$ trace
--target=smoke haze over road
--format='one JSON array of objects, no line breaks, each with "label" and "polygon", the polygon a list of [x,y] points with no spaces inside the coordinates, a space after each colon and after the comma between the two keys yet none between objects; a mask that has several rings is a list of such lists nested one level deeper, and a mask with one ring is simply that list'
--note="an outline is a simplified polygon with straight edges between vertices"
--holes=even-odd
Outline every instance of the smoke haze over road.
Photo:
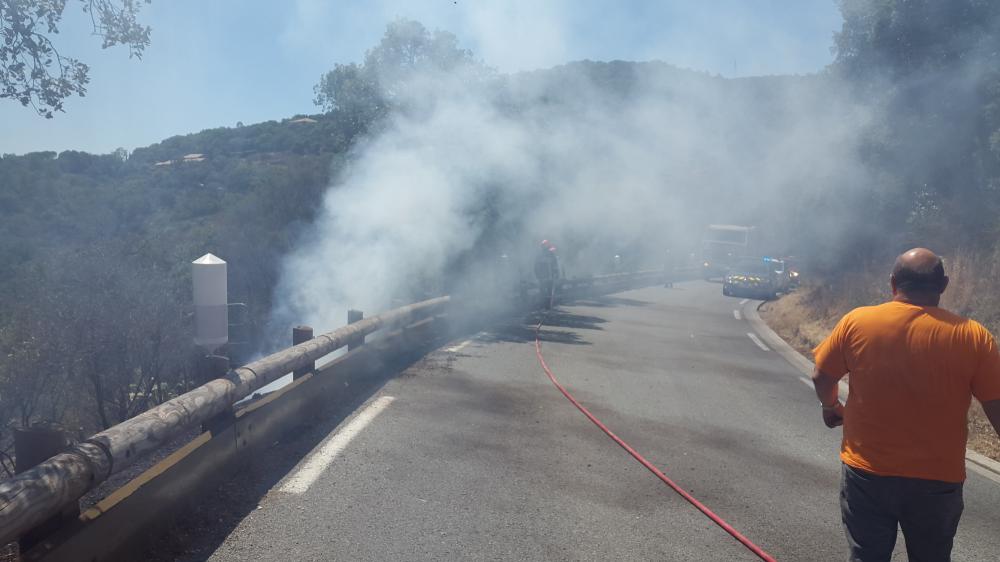
[{"label": "smoke haze over road", "polygon": [[[330,187],[318,220],[297,251],[290,255],[276,294],[283,299],[277,313],[289,321],[304,321],[324,330],[341,324],[348,306],[374,312],[388,307],[394,299],[409,299],[443,290],[450,277],[494,271],[466,265],[510,255],[525,273],[539,239],[548,238],[558,246],[569,276],[599,273],[617,252],[632,266],[659,266],[667,249],[686,254],[695,249],[706,223],[725,222],[759,225],[775,252],[793,252],[805,245],[837,247],[862,224],[850,215],[867,177],[857,153],[872,110],[854,102],[832,75],[731,79],[678,69],[665,63],[581,62],[529,73],[491,75],[471,60],[450,69],[424,68],[406,74],[395,87],[394,109],[369,139],[357,148],[355,161]],[[467,283],[487,285],[486,278]]]}]

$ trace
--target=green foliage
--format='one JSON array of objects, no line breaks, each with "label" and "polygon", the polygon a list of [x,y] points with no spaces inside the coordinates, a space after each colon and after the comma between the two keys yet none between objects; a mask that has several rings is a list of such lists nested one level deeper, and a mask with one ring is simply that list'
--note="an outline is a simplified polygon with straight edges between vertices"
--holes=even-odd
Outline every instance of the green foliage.
[{"label": "green foliage", "polygon": [[375,80],[366,73],[364,68],[354,63],[346,64],[336,64],[334,69],[322,76],[320,82],[314,89],[316,96],[314,102],[326,111],[338,110],[355,117],[359,122],[368,122],[384,113],[386,101]]},{"label": "green foliage", "polygon": [[931,0],[840,0],[845,23],[835,38],[837,58],[833,70],[853,83],[858,94],[882,109],[883,121],[872,129],[867,148],[871,167],[891,185],[898,185],[894,198],[886,202],[882,213],[888,229],[901,233],[906,240],[933,240],[939,247],[989,246],[998,234],[995,217],[1000,209],[996,186],[1000,185],[1000,158],[994,141],[1000,134],[1000,3],[989,0],[958,0],[950,2]]},{"label": "green foliage", "polygon": [[[84,96],[89,78],[89,67],[78,60],[60,53],[50,38],[59,33],[59,26],[68,0],[3,0],[0,4],[0,98],[14,99],[25,106],[31,105],[41,116],[52,118],[55,111],[62,111],[63,100],[74,94]],[[141,6],[141,0],[80,0],[84,12],[91,16],[94,34],[102,37],[102,48],[123,44],[129,47],[130,55],[140,58],[149,41],[150,29],[137,23],[137,15]]]},{"label": "green foliage", "polygon": [[888,72],[896,78],[910,76],[918,72],[951,67],[985,56],[996,56],[995,49],[998,44],[998,18],[1000,14],[1000,4],[991,0],[959,0],[944,2],[937,0],[838,0],[845,21],[841,30],[835,37],[838,64],[858,76],[867,76],[877,72]]},{"label": "green foliage", "polygon": [[391,102],[401,96],[400,87],[408,82],[415,76],[437,76],[454,72],[461,67],[476,65],[470,51],[459,48],[457,38],[451,33],[438,30],[431,33],[419,22],[403,19],[398,19],[388,25],[385,34],[377,46],[366,53],[363,72],[373,80],[383,96]]},{"label": "green foliage", "polygon": [[[171,138],[149,147],[103,155],[72,151],[0,156],[0,424],[27,424],[40,419],[93,430],[123,420],[192,385],[190,303],[190,262],[209,250],[230,261],[230,300],[248,303],[251,340],[260,342],[280,264],[301,226],[311,221],[329,181],[355,137],[356,129],[338,112],[326,115],[224,129]],[[201,154],[200,159],[183,159],[188,154]]]},{"label": "green foliage", "polygon": [[328,112],[338,110],[349,116],[353,122],[368,123],[403,104],[403,87],[417,77],[424,79],[453,75],[460,70],[470,79],[480,81],[492,76],[492,71],[474,59],[471,52],[460,48],[456,37],[450,33],[438,30],[430,32],[418,21],[398,19],[389,24],[379,44],[366,53],[363,64],[336,64],[333,70],[323,75],[314,89],[316,104]]}]

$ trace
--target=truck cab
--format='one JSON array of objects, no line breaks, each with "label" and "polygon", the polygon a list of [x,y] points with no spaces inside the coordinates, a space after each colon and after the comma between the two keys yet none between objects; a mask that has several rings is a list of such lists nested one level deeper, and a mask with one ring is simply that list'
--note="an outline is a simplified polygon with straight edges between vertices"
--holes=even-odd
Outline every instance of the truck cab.
[{"label": "truck cab", "polygon": [[714,224],[707,227],[702,240],[702,277],[706,280],[722,277],[735,265],[742,256],[752,255],[755,239],[753,226]]}]

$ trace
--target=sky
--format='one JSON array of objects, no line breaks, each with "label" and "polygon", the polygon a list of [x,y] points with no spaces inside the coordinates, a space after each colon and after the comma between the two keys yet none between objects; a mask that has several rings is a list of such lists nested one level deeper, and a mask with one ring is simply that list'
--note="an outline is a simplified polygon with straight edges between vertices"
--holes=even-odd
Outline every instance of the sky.
[{"label": "sky", "polygon": [[378,43],[388,22],[398,17],[415,19],[431,29],[449,30],[477,57],[504,73],[546,68],[574,60],[657,60],[726,77],[816,73],[832,61],[832,37],[843,22],[833,0],[290,0],[279,2],[234,0],[156,0],[143,7],[139,20],[152,27],[151,43],[141,60],[130,59],[126,47],[102,50],[76,0],[69,1],[56,45],[59,50],[91,66],[87,96],[67,99],[63,112],[48,121],[13,100],[0,99],[0,153],[20,154],[40,150],[81,150],[103,154],[121,147],[131,150],[173,136],[242,122],[248,124],[319,111],[313,103],[313,85],[337,63],[360,62],[366,50]]}]

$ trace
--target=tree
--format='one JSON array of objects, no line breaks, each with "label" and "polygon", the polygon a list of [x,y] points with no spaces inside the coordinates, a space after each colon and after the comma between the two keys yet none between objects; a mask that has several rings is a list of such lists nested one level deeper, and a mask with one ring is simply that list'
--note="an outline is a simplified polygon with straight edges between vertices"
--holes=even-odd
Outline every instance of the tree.
[{"label": "tree", "polygon": [[[55,111],[62,111],[63,100],[74,94],[84,97],[89,79],[89,67],[75,58],[65,56],[57,50],[51,38],[57,33],[68,0],[0,0],[0,97],[16,100],[24,106],[31,105],[39,115],[51,119]],[[94,33],[102,38],[102,49],[118,45],[127,45],[131,56],[140,58],[149,41],[150,28],[138,23],[137,15],[143,2],[148,3],[152,0],[78,0],[91,19]]]},{"label": "tree", "polygon": [[351,62],[351,64],[336,64],[334,69],[322,76],[319,84],[314,87],[316,97],[314,102],[328,112],[338,110],[361,122],[369,122],[380,114],[385,107],[385,101],[376,82],[363,67]]},{"label": "tree", "polygon": [[491,75],[492,71],[474,59],[471,51],[459,48],[456,36],[442,30],[428,31],[420,22],[399,18],[389,24],[379,44],[366,53],[363,64],[337,64],[333,70],[322,76],[319,84],[315,86],[315,103],[326,111],[341,110],[368,122],[390,108],[401,104],[406,85],[418,76],[433,77],[456,72],[465,72],[472,81],[482,80]]},{"label": "tree", "polygon": [[990,0],[955,0],[947,3],[934,0],[838,0],[844,19],[842,30],[835,35],[835,49],[839,66],[857,74],[885,71],[898,78],[917,72],[956,66],[972,59],[995,57],[1000,38],[997,33],[1000,4]]},{"label": "tree", "polygon": [[366,53],[363,70],[377,85],[382,95],[391,102],[401,96],[401,86],[410,81],[415,75],[445,73],[453,72],[463,67],[479,66],[473,58],[471,51],[459,48],[456,36],[446,31],[436,30],[432,33],[416,20],[397,19],[389,24],[383,37],[378,45]]},{"label": "tree", "polygon": [[836,61],[832,70],[850,79],[858,87],[860,96],[879,107],[881,123],[873,129],[867,152],[872,168],[900,183],[901,195],[890,199],[885,213],[904,218],[905,223],[893,225],[896,230],[907,230],[922,238],[946,232],[952,244],[989,245],[994,238],[988,235],[1000,204],[996,187],[1000,178],[1000,160],[991,149],[990,137],[1000,131],[1000,3],[989,0],[838,0],[845,22],[835,37]]}]

